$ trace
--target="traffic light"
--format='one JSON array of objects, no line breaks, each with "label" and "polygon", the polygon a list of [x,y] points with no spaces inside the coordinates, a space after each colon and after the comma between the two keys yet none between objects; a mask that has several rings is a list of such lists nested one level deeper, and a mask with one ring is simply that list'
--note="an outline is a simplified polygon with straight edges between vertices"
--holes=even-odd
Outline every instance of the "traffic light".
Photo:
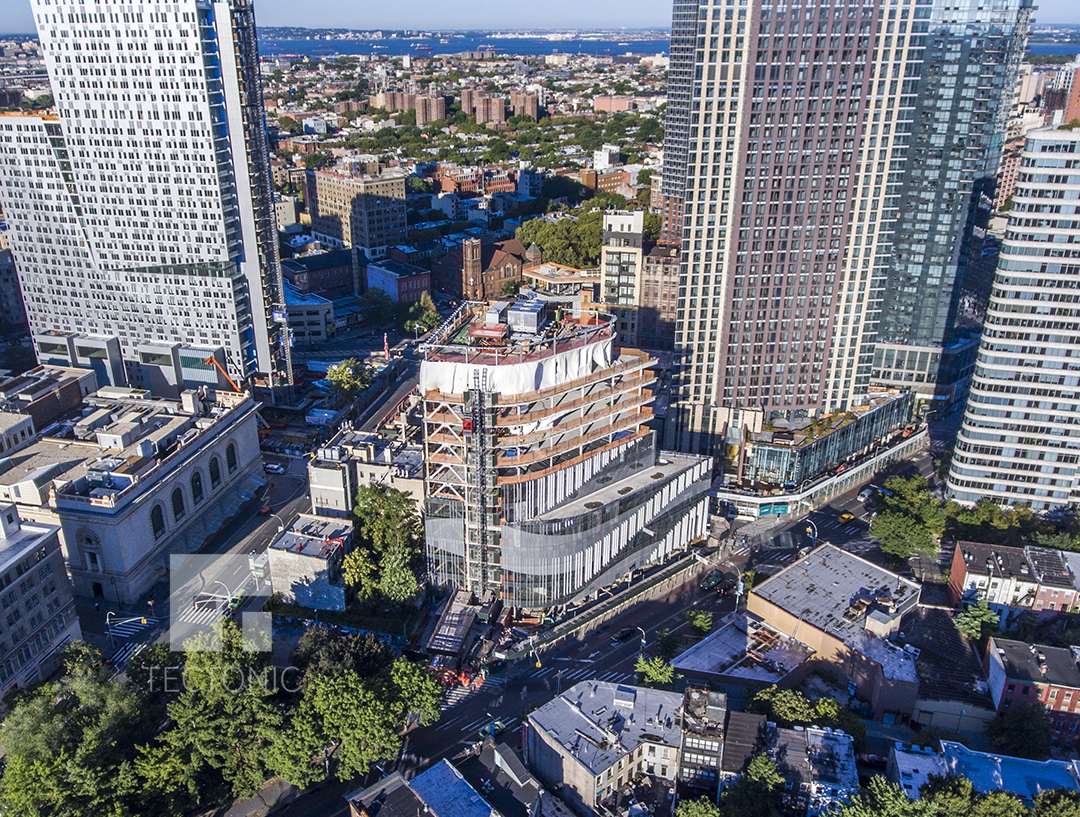
[{"label": "traffic light", "polygon": [[141,624],[143,624],[144,625],[148,623],[147,620],[148,619],[144,617],[142,618],[141,619]]}]

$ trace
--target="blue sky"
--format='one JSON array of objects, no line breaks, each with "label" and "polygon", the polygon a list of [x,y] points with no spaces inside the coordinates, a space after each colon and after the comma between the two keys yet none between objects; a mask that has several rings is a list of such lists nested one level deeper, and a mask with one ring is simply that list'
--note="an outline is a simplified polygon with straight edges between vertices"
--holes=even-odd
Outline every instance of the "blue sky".
[{"label": "blue sky", "polygon": [[[529,2],[518,0],[472,0],[468,3],[443,0],[398,0],[392,3],[358,3],[354,0],[310,0],[299,4],[294,0],[255,0],[257,20],[264,25],[301,25],[311,27],[376,28],[557,28],[625,26],[629,28],[662,27],[670,24],[670,4],[664,0],[545,0]],[[1036,22],[1080,22],[1080,7],[1075,0],[1037,0]],[[6,30],[27,32],[35,30],[29,4],[17,0],[9,9],[2,24]]]}]

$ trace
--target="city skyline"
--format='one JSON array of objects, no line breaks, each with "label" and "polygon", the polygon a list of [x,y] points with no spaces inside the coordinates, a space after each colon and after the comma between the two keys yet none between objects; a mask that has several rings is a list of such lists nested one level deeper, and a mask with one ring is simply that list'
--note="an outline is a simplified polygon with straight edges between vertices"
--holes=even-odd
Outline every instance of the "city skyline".
[{"label": "city skyline", "polygon": [[[301,20],[294,3],[284,0],[258,0],[255,4],[257,24],[261,26],[292,26],[308,28],[397,29],[434,28],[447,30],[508,29],[613,29],[668,28],[670,24],[670,6],[643,0],[612,1],[583,4],[563,0],[542,4],[511,4],[482,0],[470,4],[468,19],[463,19],[462,8],[428,0],[415,0],[388,8],[381,16],[338,0],[325,0],[305,5]],[[1042,0],[1036,9],[1035,24],[1080,24],[1080,14],[1072,0]],[[29,2],[24,2],[10,10],[6,25],[9,34],[24,34],[36,30]]]}]

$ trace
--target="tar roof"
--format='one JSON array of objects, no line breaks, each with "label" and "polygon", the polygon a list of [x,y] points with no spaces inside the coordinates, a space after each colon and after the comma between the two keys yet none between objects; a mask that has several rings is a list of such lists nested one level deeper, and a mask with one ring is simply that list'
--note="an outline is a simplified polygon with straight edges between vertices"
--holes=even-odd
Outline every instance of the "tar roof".
[{"label": "tar roof", "polygon": [[1007,791],[1031,802],[1040,792],[1053,789],[1080,791],[1077,764],[1064,761],[1050,760],[1042,762],[1020,758],[973,751],[958,743],[942,741],[941,748],[947,772],[952,775],[964,777],[971,780],[977,792]]},{"label": "tar roof", "polygon": [[482,792],[485,799],[504,817],[529,817],[540,793],[540,788],[536,780],[528,772],[514,751],[505,743],[496,744],[489,736],[483,743],[479,754],[470,756],[458,765],[458,769],[466,781],[476,790]]},{"label": "tar roof", "polygon": [[995,650],[1003,665],[1008,679],[1026,682],[1052,684],[1076,688],[1080,688],[1080,670],[1077,665],[1077,659],[1069,649],[1038,645],[1032,645],[1022,642],[995,638],[990,641],[990,649]]},{"label": "tar roof", "polygon": [[682,694],[596,681],[588,681],[579,684],[532,713],[529,718],[535,728],[544,733],[594,774],[598,774],[643,743],[652,743],[678,747],[681,737],[678,714],[682,701]]},{"label": "tar roof", "polygon": [[956,546],[961,550],[965,564],[965,569],[968,574],[983,575],[1011,578],[1017,578],[1034,582],[1023,548],[962,541]]},{"label": "tar roof", "polygon": [[446,759],[410,780],[410,785],[417,794],[427,805],[435,817],[492,817],[492,808]]},{"label": "tar roof", "polygon": [[[914,667],[908,659],[909,669],[903,669],[904,659],[895,651],[863,631],[864,613],[877,608],[900,616],[918,604],[919,585],[859,557],[831,545],[823,545],[750,591],[755,595],[770,602],[806,623],[839,639],[849,646],[862,652],[874,651],[873,657],[888,671],[887,663],[896,663],[897,674],[915,679]],[[897,653],[895,662],[891,661],[893,651]]]},{"label": "tar roof", "polygon": [[766,718],[762,715],[754,714],[738,711],[728,711],[721,765],[721,770],[728,773],[737,774],[742,772],[751,758],[765,742]]},{"label": "tar roof", "polygon": [[919,698],[927,700],[945,700],[993,709],[992,702],[987,693],[979,654],[955,626],[952,612],[941,608],[920,606],[908,613],[901,622],[901,630],[904,634],[904,646],[919,650],[916,666],[919,678]]}]

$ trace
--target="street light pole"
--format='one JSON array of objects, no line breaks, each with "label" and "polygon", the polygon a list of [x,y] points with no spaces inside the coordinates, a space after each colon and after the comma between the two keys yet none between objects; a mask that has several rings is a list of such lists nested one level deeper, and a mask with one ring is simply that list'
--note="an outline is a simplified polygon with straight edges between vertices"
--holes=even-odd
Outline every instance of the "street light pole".
[{"label": "street light pole", "polygon": [[643,652],[646,645],[646,634],[644,630],[640,627],[635,627],[641,634],[639,656],[643,656]]},{"label": "street light pole", "polygon": [[111,619],[113,615],[115,615],[114,611],[108,611],[106,619],[107,621],[107,632],[110,642],[111,647],[115,650],[115,644],[111,628]]},{"label": "street light pole", "polygon": [[818,532],[815,523],[811,520],[807,519],[807,526],[806,530],[807,534],[811,536],[811,541],[812,545],[815,544],[818,538]]}]

